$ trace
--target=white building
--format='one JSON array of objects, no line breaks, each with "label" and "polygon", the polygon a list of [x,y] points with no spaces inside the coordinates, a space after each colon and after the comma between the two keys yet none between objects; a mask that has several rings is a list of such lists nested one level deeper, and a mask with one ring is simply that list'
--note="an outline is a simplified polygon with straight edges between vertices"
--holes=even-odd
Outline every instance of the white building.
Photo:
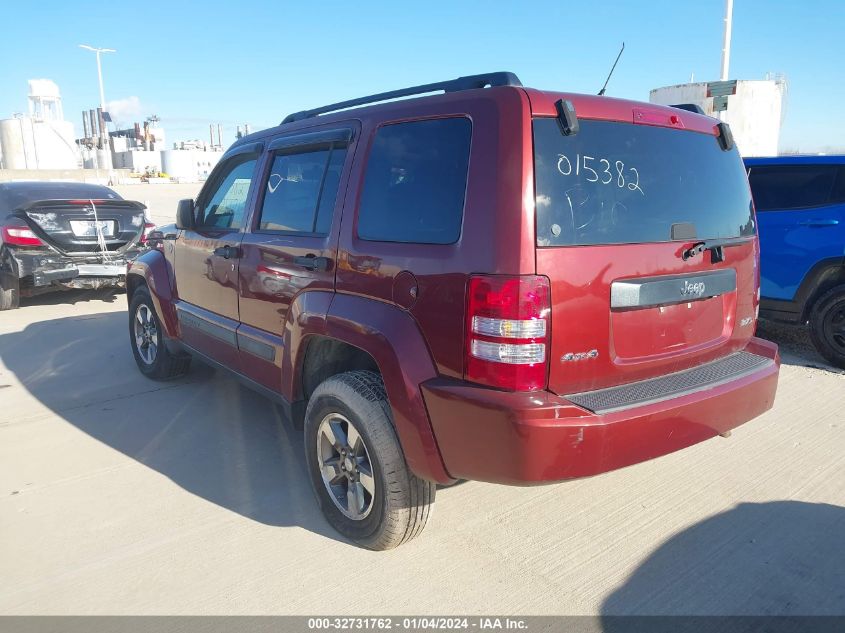
[{"label": "white building", "polygon": [[784,78],[760,80],[737,80],[735,94],[727,96],[727,109],[721,112],[714,112],[714,97],[708,95],[708,82],[689,83],[659,88],[650,91],[650,102],[663,105],[671,105],[688,103],[700,106],[707,115],[718,117],[729,124],[739,150],[743,156],[773,156],[778,154],[778,147],[784,109],[784,100],[787,86]]},{"label": "white building", "polygon": [[143,174],[149,172],[153,172],[157,173],[162,171],[161,151],[138,149],[126,149],[120,150],[117,147],[112,153],[112,164],[115,169],[127,169],[133,172]]},{"label": "white building", "polygon": [[[157,173],[162,171],[162,162],[161,153],[165,146],[165,133],[164,129],[155,125],[150,125],[151,119],[142,124],[135,123],[133,128],[115,131],[110,134],[110,141],[113,167],[117,169],[127,169],[135,173]],[[158,123],[158,118],[154,117],[154,123]]]},{"label": "white building", "polygon": [[7,119],[0,120],[0,167],[7,169],[75,169],[79,167],[80,160],[78,148],[75,142],[74,128],[71,122],[64,120],[61,98],[59,88],[53,81],[46,79],[29,80],[28,102],[29,106],[28,116],[22,115]]},{"label": "white building", "polygon": [[222,148],[187,147],[183,149],[174,147],[175,148],[161,151],[162,170],[171,178],[181,182],[196,182],[205,180],[223,155]]}]

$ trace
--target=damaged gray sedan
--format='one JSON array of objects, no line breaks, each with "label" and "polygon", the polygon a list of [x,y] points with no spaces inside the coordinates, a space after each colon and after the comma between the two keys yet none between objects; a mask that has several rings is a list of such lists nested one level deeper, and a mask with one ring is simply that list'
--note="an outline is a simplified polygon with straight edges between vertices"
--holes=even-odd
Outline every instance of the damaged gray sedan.
[{"label": "damaged gray sedan", "polygon": [[105,287],[123,287],[125,283],[126,264],[144,250],[146,234],[153,226],[145,221],[145,206],[138,202],[125,200],[113,190],[101,185],[63,182],[0,182],[0,310],[16,309],[20,298],[54,290],[73,288],[93,289]]}]

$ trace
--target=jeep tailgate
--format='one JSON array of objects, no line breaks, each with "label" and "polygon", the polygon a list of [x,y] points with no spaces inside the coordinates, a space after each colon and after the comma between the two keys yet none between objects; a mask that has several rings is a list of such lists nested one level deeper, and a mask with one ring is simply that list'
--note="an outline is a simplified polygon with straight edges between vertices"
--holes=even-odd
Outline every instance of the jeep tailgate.
[{"label": "jeep tailgate", "polygon": [[753,333],[757,306],[757,242],[753,208],[745,174],[737,149],[723,151],[713,134],[620,122],[582,120],[578,133],[564,136],[555,118],[534,119],[537,232],[537,273],[550,277],[552,308],[549,389],[563,395],[646,379],[698,366],[744,348]]}]

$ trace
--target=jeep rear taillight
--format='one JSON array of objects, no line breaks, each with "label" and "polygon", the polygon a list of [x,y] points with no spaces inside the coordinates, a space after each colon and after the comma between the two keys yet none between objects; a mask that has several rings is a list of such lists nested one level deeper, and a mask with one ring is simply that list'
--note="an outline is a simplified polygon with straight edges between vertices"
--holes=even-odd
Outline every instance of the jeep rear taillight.
[{"label": "jeep rear taillight", "polygon": [[469,280],[467,309],[465,379],[508,390],[529,391],[544,389],[546,385],[550,326],[550,291],[548,278],[541,276],[474,275]]},{"label": "jeep rear taillight", "polygon": [[44,245],[43,243],[28,226],[23,225],[21,226],[6,226],[0,227],[0,232],[3,242],[7,244],[19,246],[30,246],[35,247]]}]

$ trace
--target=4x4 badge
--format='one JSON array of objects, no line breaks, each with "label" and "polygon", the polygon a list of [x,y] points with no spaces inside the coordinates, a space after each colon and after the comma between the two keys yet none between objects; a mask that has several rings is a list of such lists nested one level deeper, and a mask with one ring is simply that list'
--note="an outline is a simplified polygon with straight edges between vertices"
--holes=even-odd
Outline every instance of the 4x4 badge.
[{"label": "4x4 badge", "polygon": [[571,353],[566,353],[561,356],[561,362],[577,361],[590,359],[594,359],[598,357],[599,353],[597,349],[593,349],[585,352]]}]

